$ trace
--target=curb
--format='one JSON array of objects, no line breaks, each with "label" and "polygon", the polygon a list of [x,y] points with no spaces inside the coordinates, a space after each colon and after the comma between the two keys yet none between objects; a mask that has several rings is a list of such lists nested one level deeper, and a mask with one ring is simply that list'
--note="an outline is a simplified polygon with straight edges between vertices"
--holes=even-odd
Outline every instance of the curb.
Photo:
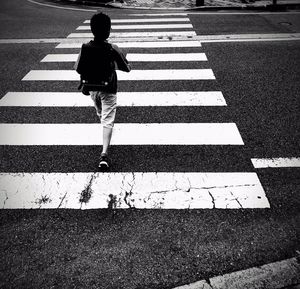
[{"label": "curb", "polygon": [[147,10],[160,10],[183,11],[206,11],[229,10],[235,10],[239,11],[243,10],[248,11],[248,10],[257,11],[285,11],[291,9],[300,9],[300,4],[289,3],[285,4],[277,4],[275,7],[273,4],[265,5],[250,5],[242,4],[238,6],[204,6],[188,8],[184,7],[173,8],[171,7],[161,7],[131,6],[124,5],[120,2],[113,2],[101,3],[90,0],[64,0],[61,2],[67,2],[71,4],[80,5],[85,5],[97,7],[101,7],[119,9],[124,9]]},{"label": "curb", "polygon": [[184,7],[173,8],[169,7],[153,7],[137,6],[132,6],[122,5],[122,3],[118,3],[120,4],[110,2],[106,4],[106,7],[114,8],[127,9],[144,10],[165,10],[180,11],[184,11],[188,9]]},{"label": "curb", "polygon": [[182,7],[183,8],[157,7],[147,7],[141,6],[137,7],[131,6],[126,6],[121,4],[106,3],[106,7],[114,8],[127,9],[150,10],[170,10],[175,11],[173,10],[188,11],[210,11],[227,10],[231,10],[242,11],[240,10],[249,11],[285,11],[291,9],[300,9],[300,3],[298,4],[277,4],[276,6],[272,5],[252,6],[240,5],[242,6],[208,6],[188,8]]},{"label": "curb", "polygon": [[300,266],[298,256],[293,258],[284,260],[248,269],[226,274],[220,276],[214,277],[178,287],[172,289],[244,289],[281,289],[294,287],[300,284]]},{"label": "curb", "polygon": [[294,9],[295,10],[300,9],[300,3],[298,4],[278,4],[275,6],[271,4],[270,5],[254,6],[209,6],[203,7],[187,8],[184,10],[191,11],[204,11],[225,10],[250,11],[286,11],[290,9]]}]

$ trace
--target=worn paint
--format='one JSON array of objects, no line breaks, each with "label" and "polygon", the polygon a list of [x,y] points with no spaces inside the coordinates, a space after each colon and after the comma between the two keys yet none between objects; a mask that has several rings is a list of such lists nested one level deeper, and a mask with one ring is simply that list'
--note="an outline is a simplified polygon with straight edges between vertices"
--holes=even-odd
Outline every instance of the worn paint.
[{"label": "worn paint", "polygon": [[[269,208],[270,205],[259,180],[255,173],[21,173],[0,173],[0,203],[2,208],[10,209],[23,208],[71,208],[80,209],[113,208],[125,209],[129,208],[152,209],[215,209]],[[43,199],[45,201],[37,201]]]}]

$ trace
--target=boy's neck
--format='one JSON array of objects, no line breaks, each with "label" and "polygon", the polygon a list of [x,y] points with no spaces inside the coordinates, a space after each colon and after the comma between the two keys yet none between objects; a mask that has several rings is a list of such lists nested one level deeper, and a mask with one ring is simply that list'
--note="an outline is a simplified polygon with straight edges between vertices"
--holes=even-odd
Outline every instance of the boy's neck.
[{"label": "boy's neck", "polygon": [[107,39],[99,39],[95,37],[94,40],[94,41],[99,43],[106,42],[107,42]]}]

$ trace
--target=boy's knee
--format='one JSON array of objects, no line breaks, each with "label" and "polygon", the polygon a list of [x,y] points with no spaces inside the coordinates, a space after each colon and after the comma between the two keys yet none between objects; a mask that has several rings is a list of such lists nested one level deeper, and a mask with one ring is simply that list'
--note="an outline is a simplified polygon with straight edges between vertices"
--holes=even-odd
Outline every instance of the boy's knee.
[{"label": "boy's knee", "polygon": [[114,123],[112,123],[102,122],[102,124],[103,128],[108,130],[112,130],[114,126]]},{"label": "boy's knee", "polygon": [[102,112],[101,123],[104,126],[102,127],[113,128],[115,119],[116,111],[114,110],[112,111],[110,112],[112,113],[106,114]]}]

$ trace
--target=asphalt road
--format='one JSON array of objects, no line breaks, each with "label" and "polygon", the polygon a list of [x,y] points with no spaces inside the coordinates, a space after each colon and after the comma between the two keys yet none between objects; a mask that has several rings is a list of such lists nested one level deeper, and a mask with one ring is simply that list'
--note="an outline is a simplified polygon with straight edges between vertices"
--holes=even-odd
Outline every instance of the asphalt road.
[{"label": "asphalt road", "polygon": [[[200,51],[207,54],[208,63],[185,63],[184,68],[212,68],[217,82],[182,81],[121,83],[118,91],[221,90],[227,103],[227,107],[156,107],[131,109],[124,107],[118,108],[116,123],[236,122],[245,146],[112,146],[111,151],[113,165],[112,172],[144,171],[179,172],[257,172],[271,206],[268,210],[151,210],[119,211],[112,217],[106,210],[92,211],[14,211],[4,210],[0,211],[1,221],[1,285],[19,288],[30,285],[34,288],[66,287],[95,288],[169,288],[202,279],[292,257],[299,248],[299,168],[264,169],[254,170],[250,158],[299,157],[299,91],[300,59],[299,41],[204,43]],[[0,15],[0,39],[19,39],[64,38],[91,16],[93,12],[71,11],[41,6],[25,1],[15,0],[2,3]],[[88,172],[96,170],[99,148],[95,146],[1,146],[0,151],[0,172]],[[77,82],[26,82],[21,80],[31,69],[72,69],[73,63],[41,63],[41,58],[50,53],[55,53],[57,43],[15,44],[0,44],[0,99],[9,91],[77,91]],[[275,14],[249,15],[196,14],[188,15],[198,35],[261,33],[284,33],[299,32],[300,26],[298,14]],[[93,108],[44,108],[0,107],[0,123],[96,123],[97,119]],[[125,17],[138,11],[104,9],[112,18]],[[182,63],[165,64],[164,68],[182,68]],[[199,52],[199,48],[181,48],[180,52]],[[152,69],[161,67],[163,63],[149,64],[145,68]],[[159,52],[178,52],[176,48],[163,48]],[[139,52],[138,48],[123,49],[124,53]],[[134,63],[134,69],[143,69],[144,64]],[[68,49],[66,53],[76,53],[79,49]]]}]

